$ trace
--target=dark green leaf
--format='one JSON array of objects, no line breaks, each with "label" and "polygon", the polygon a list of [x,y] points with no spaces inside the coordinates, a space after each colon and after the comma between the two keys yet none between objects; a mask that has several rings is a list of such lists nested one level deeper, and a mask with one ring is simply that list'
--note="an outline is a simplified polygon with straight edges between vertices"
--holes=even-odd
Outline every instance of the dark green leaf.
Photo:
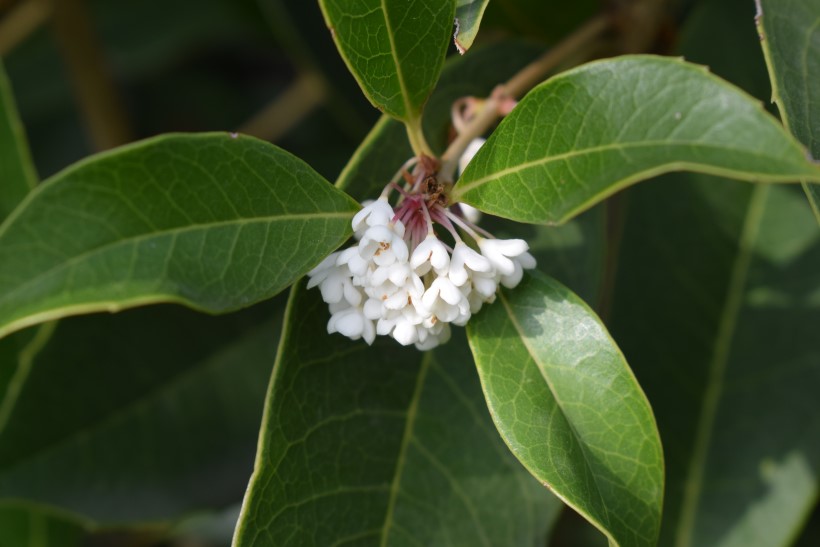
[{"label": "dark green leaf", "polygon": [[429,354],[399,347],[392,339],[379,338],[372,348],[326,332],[327,308],[317,291],[307,291],[299,284],[291,293],[283,340],[271,382],[254,473],[243,508],[235,541],[237,547],[279,545],[490,545],[541,545],[560,504],[533,480],[504,447],[489,419],[463,335]]},{"label": "dark green leaf", "polygon": [[20,505],[6,504],[0,504],[0,547],[80,547],[84,545],[85,532],[82,525],[58,516],[43,512],[37,509]]},{"label": "dark green leaf", "polygon": [[[815,159],[820,159],[820,0],[758,0],[758,28],[772,83],[772,100],[777,103],[784,122],[791,132],[808,148]],[[820,223],[820,186],[806,182],[804,188],[813,208],[816,218]]]},{"label": "dark green leaf", "polygon": [[10,84],[7,78],[2,63],[0,63],[0,222],[2,222],[37,183],[37,177],[32,164],[22,125],[18,116]]},{"label": "dark green leaf", "polygon": [[339,176],[335,184],[361,201],[376,199],[401,166],[414,155],[408,141],[407,135],[401,123],[384,114],[377,122],[357,149]]},{"label": "dark green leaf", "polygon": [[[804,482],[795,463],[803,457],[818,462],[810,429],[819,416],[811,377],[817,375],[817,350],[812,348],[812,312],[811,295],[817,265],[817,233],[805,202],[801,208],[799,190],[776,187],[763,191],[763,213],[758,230],[751,207],[757,188],[702,175],[678,174],[630,190],[610,325],[653,405],[664,444],[667,467],[667,491],[660,545],[696,546],[709,545],[755,547],[787,545],[801,527],[803,516],[812,505],[805,488],[817,489],[817,478]],[[737,20],[753,20],[754,5],[746,0],[726,0],[701,4],[683,31],[682,52],[760,97],[767,97],[770,90],[763,58],[748,54],[759,45],[752,24],[738,29]],[[783,261],[757,255],[764,240],[770,257],[774,248],[793,258]],[[777,304],[752,301],[777,294],[791,295]],[[807,369],[799,373],[793,362],[807,362]],[[718,34],[722,37],[712,48],[703,47]],[[774,204],[773,193],[790,203]],[[781,218],[766,220],[772,212]]]},{"label": "dark green leaf", "polygon": [[757,0],[760,10],[758,23],[762,38],[761,43],[768,62],[773,88],[772,98],[777,104],[787,125],[797,138],[809,148],[813,157],[820,158],[820,64],[820,0]]},{"label": "dark green leaf", "polygon": [[457,47],[462,54],[468,50],[472,45],[476,36],[485,10],[490,0],[457,0],[456,7],[456,32],[454,36],[454,40]]},{"label": "dark green leaf", "polygon": [[597,317],[576,295],[541,273],[529,276],[515,290],[502,292],[498,301],[472,319],[468,326],[469,339],[491,414],[505,442],[529,471],[599,529],[617,546],[655,546],[660,525],[664,475],[660,441],[649,405],[621,353]]},{"label": "dark green leaf", "polygon": [[488,212],[516,220],[535,223],[561,223],[629,184],[669,171],[688,169],[755,181],[779,181],[820,180],[820,169],[808,161],[804,151],[756,101],[700,67],[677,59],[648,56],[631,56],[591,63],[555,77],[533,89],[499,126],[455,187],[452,197]]},{"label": "dark green leaf", "polygon": [[764,185],[753,187],[700,175],[677,175],[632,191],[618,274],[611,325],[655,409],[667,454],[668,490],[661,544],[685,547],[708,545],[758,547],[789,544],[816,500],[820,446],[820,404],[815,392],[820,378],[820,351],[816,342],[816,327],[820,322],[820,284],[816,273],[820,267],[820,236],[809,207],[797,188]]},{"label": "dark green leaf", "polygon": [[[104,524],[170,520],[195,509],[220,507],[240,500],[251,467],[267,378],[275,352],[278,327],[269,321],[257,327],[261,314],[256,310],[214,318],[169,305],[127,311],[115,316],[89,315],[43,325],[19,353],[19,364],[0,405],[0,498],[25,499],[53,506]],[[26,332],[4,339],[13,340]]]},{"label": "dark green leaf", "polygon": [[163,136],[96,156],[62,172],[36,188],[0,229],[0,335],[49,319],[100,310],[113,311],[146,303],[177,302],[214,313],[237,309],[277,294],[347,239],[357,203],[333,187],[300,160],[271,145],[254,139],[223,134],[207,134],[195,136]]},{"label": "dark green leaf", "polygon": [[412,125],[418,125],[422,108],[435,85],[442,67],[453,27],[456,0],[320,0],[323,12],[340,52],[368,98],[379,109]]},{"label": "dark green leaf", "polygon": [[[588,301],[596,301],[603,271],[603,250],[605,243],[605,210],[597,208],[561,227],[526,226],[484,217],[483,225],[499,237],[522,237],[526,239],[542,270],[564,282]],[[487,96],[498,83],[507,79],[536,56],[540,50],[530,45],[516,42],[502,42],[489,47],[475,49],[467,56],[450,58],[445,66],[438,85],[426,106],[424,120],[425,135],[434,150],[441,152],[445,149],[450,132],[451,105],[457,99],[467,96]],[[405,131],[399,122],[384,116],[374,127],[355,153],[335,184],[360,200],[372,199],[379,195],[386,183],[412,154]]]}]

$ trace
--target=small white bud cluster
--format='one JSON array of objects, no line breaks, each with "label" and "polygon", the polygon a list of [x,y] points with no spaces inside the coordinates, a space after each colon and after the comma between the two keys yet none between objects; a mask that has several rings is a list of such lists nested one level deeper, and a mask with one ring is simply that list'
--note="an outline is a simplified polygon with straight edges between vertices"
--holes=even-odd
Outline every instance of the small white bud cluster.
[{"label": "small white bud cluster", "polygon": [[[329,304],[331,315],[327,328],[329,333],[338,332],[354,340],[362,338],[370,345],[377,335],[389,335],[403,345],[413,344],[420,350],[427,350],[447,341],[450,336],[450,323],[462,326],[486,303],[494,301],[498,284],[511,288],[521,281],[524,269],[535,268],[535,259],[528,251],[528,243],[519,239],[503,240],[481,237],[450,211],[424,197],[408,196],[396,212],[384,196],[366,206],[353,218],[352,225],[359,244],[330,255],[309,273],[308,288],[319,286],[324,301]],[[451,248],[439,239],[432,227],[433,219],[446,226],[454,237],[455,245]],[[467,245],[456,232],[450,219],[469,230],[477,244],[478,252]]]}]

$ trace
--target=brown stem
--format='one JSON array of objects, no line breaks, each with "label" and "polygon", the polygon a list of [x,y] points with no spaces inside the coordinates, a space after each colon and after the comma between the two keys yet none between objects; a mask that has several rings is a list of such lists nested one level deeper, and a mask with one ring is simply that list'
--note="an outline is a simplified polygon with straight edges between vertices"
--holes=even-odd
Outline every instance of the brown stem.
[{"label": "brown stem", "polygon": [[11,8],[7,15],[0,22],[0,57],[5,56],[42,24],[47,20],[51,13],[51,6],[47,0],[27,0]]},{"label": "brown stem", "polygon": [[327,95],[327,87],[323,78],[317,72],[309,71],[302,74],[286,89],[281,93],[268,105],[240,127],[239,132],[274,142],[283,136],[316,108],[325,102]]},{"label": "brown stem", "polygon": [[608,16],[601,14],[591,19],[574,32],[517,73],[505,85],[505,91],[510,97],[518,98],[543,80],[545,76],[563,61],[608,29],[610,25],[610,20]]},{"label": "brown stem", "polygon": [[537,59],[525,67],[504,84],[498,86],[484,103],[483,107],[449,146],[442,156],[442,166],[440,174],[443,180],[452,180],[459,159],[470,142],[485,133],[500,117],[499,107],[502,102],[510,98],[518,98],[542,80],[552,70],[567,58],[572,56],[610,27],[610,18],[602,14],[591,19],[581,27]]},{"label": "brown stem", "polygon": [[113,82],[107,69],[101,46],[96,38],[86,0],[52,0],[53,18],[53,28],[59,48],[70,74],[76,98],[94,146],[98,150],[108,149],[125,143],[131,140],[130,125]]}]

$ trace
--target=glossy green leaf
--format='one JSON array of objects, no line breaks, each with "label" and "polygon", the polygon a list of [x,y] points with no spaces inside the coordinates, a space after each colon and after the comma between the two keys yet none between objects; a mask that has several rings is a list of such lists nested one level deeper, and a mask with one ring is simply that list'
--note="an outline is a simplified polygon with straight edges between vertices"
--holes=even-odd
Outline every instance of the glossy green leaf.
[{"label": "glossy green leaf", "polygon": [[816,327],[820,322],[820,235],[809,206],[798,188],[782,186],[750,186],[701,175],[677,175],[631,191],[610,325],[654,407],[667,455],[667,502],[660,544],[690,547],[703,545],[757,547],[790,544],[817,497],[820,454],[820,403],[816,395],[820,372]]},{"label": "glossy green leaf", "polygon": [[0,229],[0,335],[52,318],[101,310],[113,311],[147,303],[176,302],[213,313],[234,310],[272,296],[301,276],[349,236],[351,217],[359,206],[298,159],[263,141],[226,134],[206,134],[194,136],[164,136],[139,143],[88,159],[46,181],[34,190]]},{"label": "glossy green leaf", "polygon": [[[539,268],[565,283],[589,302],[597,301],[604,271],[605,223],[605,212],[603,208],[596,208],[561,227],[525,226],[487,217],[481,223],[499,237],[524,237],[528,242],[532,253],[538,260]],[[441,152],[445,149],[450,132],[451,105],[457,99],[468,96],[487,96],[498,83],[507,79],[538,55],[539,49],[520,42],[501,42],[490,47],[478,48],[465,57],[451,57],[446,64],[437,87],[426,106],[423,126],[426,138],[434,150]],[[405,131],[399,122],[383,115],[351,158],[335,184],[360,200],[372,199],[380,193],[399,168],[412,154]]]},{"label": "glossy green leaf", "polygon": [[380,338],[371,346],[326,333],[327,307],[317,291],[298,286],[291,293],[283,339],[271,381],[255,470],[248,489],[234,542],[237,547],[279,545],[527,545],[542,544],[561,503],[534,481],[506,449],[492,426],[463,335],[433,352],[424,353],[400,347],[392,339]]},{"label": "glossy green leaf", "polygon": [[37,183],[37,177],[31,160],[22,125],[18,115],[10,84],[2,64],[0,62],[0,222],[2,222]]},{"label": "glossy green leaf", "polygon": [[163,306],[130,310],[114,316],[88,315],[42,325],[19,353],[20,362],[0,405],[0,499],[24,499],[58,508],[102,524],[166,521],[196,509],[221,507],[240,500],[252,463],[267,378],[275,353],[278,326],[264,319],[269,313],[266,308],[213,318],[178,307]]},{"label": "glossy green leaf", "polygon": [[[812,423],[817,421],[818,407],[814,400],[818,358],[811,325],[816,322],[816,295],[817,230],[798,188],[774,187],[764,190],[703,175],[680,173],[631,189],[625,196],[628,207],[609,324],[653,406],[665,448],[667,488],[660,545],[768,547],[791,544],[817,491],[817,479],[805,476],[799,460],[818,461]],[[746,0],[702,3],[689,19],[681,40],[682,52],[691,60],[709,65],[719,74],[764,99],[770,90],[763,57],[750,55],[760,41],[752,25],[736,26],[736,20],[752,20],[756,7]]]},{"label": "glossy green leaf", "polygon": [[[815,159],[820,158],[820,0],[758,0],[758,11],[757,24],[772,83],[772,100],[776,102],[787,127],[808,148]],[[820,186],[805,181],[804,189],[812,205],[816,218],[820,223]]]},{"label": "glossy green leaf", "polygon": [[333,35],[340,53],[370,101],[378,108],[391,115],[412,124],[417,123],[423,106],[439,77],[453,28],[456,0],[320,0],[325,19]]},{"label": "glossy green leaf", "polygon": [[[439,83],[426,105],[423,126],[425,136],[432,148],[440,153],[444,151],[451,128],[451,106],[455,100],[468,96],[487,96],[496,85],[512,76],[515,72],[536,56],[538,50],[525,44],[505,41],[490,48],[480,48],[463,57],[451,57],[443,69]],[[338,178],[336,185],[360,200],[375,199],[403,164],[414,155],[402,124],[384,115],[374,126],[352,157]]]},{"label": "glossy green leaf", "polygon": [[361,201],[376,199],[401,166],[414,155],[402,124],[384,114],[376,123],[350,159],[334,184]]},{"label": "glossy green leaf", "polygon": [[468,335],[488,405],[496,425],[507,445],[529,471],[604,533],[613,545],[631,546],[655,546],[660,525],[664,477],[664,467],[660,441],[649,405],[620,351],[596,316],[581,300],[562,285],[538,272],[528,277],[514,290],[501,292],[497,302],[485,309],[468,323]]},{"label": "glossy green leaf", "polygon": [[[353,543],[365,526],[373,526],[373,534],[361,538],[361,544],[379,544],[383,536],[389,544],[412,544],[414,540],[436,544],[484,544],[475,530],[463,530],[469,519],[459,498],[452,502],[456,487],[470,493],[482,482],[473,477],[468,488],[462,478],[449,485],[412,449],[404,463],[407,473],[424,473],[437,486],[414,501],[407,496],[430,484],[427,478],[417,484],[404,478],[393,512],[397,519],[390,537],[375,529],[385,524],[384,492],[370,493],[377,502],[364,507],[365,493],[348,493],[358,501],[346,505],[340,500],[320,501],[344,508],[344,512],[321,512],[328,524],[318,529],[311,523],[299,530],[297,519],[312,519],[309,512],[321,502],[280,511],[270,500],[280,504],[301,496],[306,498],[327,480],[381,482],[381,486],[392,484],[406,416],[373,417],[379,421],[362,436],[351,431],[352,419],[366,420],[350,410],[365,403],[371,415],[397,406],[404,411],[418,388],[416,383],[424,355],[413,350],[403,350],[390,340],[379,340],[373,348],[324,334],[329,313],[315,291],[296,295],[289,321],[295,346],[285,346],[271,388],[267,429],[262,431],[257,473],[246,501],[236,545],[276,542],[275,534],[295,532],[293,544],[333,544],[328,538],[349,534]],[[486,518],[490,542],[526,522],[526,508],[547,504],[540,524],[518,530],[534,542],[548,528],[556,509],[553,499],[542,501],[546,491],[536,487],[535,501],[527,501],[530,478],[512,463],[495,430],[485,431],[489,420],[473,371],[463,364],[472,362],[456,332],[454,341],[436,351],[427,366],[417,416],[425,416],[415,434],[426,443],[434,430],[463,444],[441,458],[450,467],[457,463],[465,470],[480,463],[479,454],[498,493],[474,495],[474,506],[485,512],[489,503],[504,515],[502,525],[497,518]],[[496,76],[505,74],[532,56],[531,47],[501,46],[497,49],[478,50],[449,64],[426,112],[425,129],[432,145],[440,148],[449,122],[449,103],[461,96],[486,94],[497,83]],[[373,198],[412,153],[401,124],[385,116],[371,131],[336,183],[359,199]],[[533,234],[533,250],[549,269],[593,292],[595,267],[589,277],[574,278],[580,265],[594,264],[600,254],[601,216],[597,213],[569,225],[559,233]],[[457,372],[460,386],[471,397],[458,401],[443,388],[438,366]],[[503,507],[498,504],[500,492],[510,492],[512,476],[523,483],[524,493],[505,497]],[[306,439],[297,454],[276,442],[285,433],[288,439]],[[310,425],[335,416],[351,416],[351,420],[337,419],[317,430]],[[424,510],[441,512],[420,524],[412,523],[425,514]],[[507,503],[522,510],[516,518],[504,513]],[[362,453],[353,449],[363,442],[369,459],[361,463]],[[385,462],[369,465],[374,453],[384,454]],[[268,477],[296,477],[286,485]],[[508,537],[490,544],[515,544]],[[408,527],[413,537],[404,536],[399,528]],[[465,415],[467,408],[475,409],[472,417]],[[310,398],[295,405],[295,398]],[[524,228],[541,232],[541,226]]]},{"label": "glossy green leaf", "polygon": [[53,514],[46,513],[35,508],[10,504],[0,504],[0,547],[82,547],[85,543],[85,532],[83,526],[78,523]]},{"label": "glossy green leaf", "polygon": [[473,43],[477,34],[484,12],[490,0],[457,0],[456,7],[456,31],[454,37],[455,43],[460,53],[464,53],[469,50]]},{"label": "glossy green leaf", "polygon": [[533,89],[500,125],[455,186],[453,198],[506,218],[533,223],[561,223],[628,185],[668,171],[691,170],[724,175],[751,181],[798,181],[804,179],[820,180],[820,169],[807,160],[805,152],[759,104],[734,87],[707,72],[704,68],[671,58],[648,56],[628,56],[588,64],[557,76]]}]

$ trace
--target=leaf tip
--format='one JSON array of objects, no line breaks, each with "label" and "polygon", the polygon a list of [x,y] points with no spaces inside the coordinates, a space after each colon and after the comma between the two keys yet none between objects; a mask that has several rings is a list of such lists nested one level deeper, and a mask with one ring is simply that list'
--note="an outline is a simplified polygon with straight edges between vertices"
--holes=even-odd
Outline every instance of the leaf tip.
[{"label": "leaf tip", "polygon": [[468,48],[463,45],[459,40],[460,26],[460,22],[458,18],[454,18],[454,24],[455,30],[453,36],[454,43],[457,50],[460,55],[464,55]]}]

